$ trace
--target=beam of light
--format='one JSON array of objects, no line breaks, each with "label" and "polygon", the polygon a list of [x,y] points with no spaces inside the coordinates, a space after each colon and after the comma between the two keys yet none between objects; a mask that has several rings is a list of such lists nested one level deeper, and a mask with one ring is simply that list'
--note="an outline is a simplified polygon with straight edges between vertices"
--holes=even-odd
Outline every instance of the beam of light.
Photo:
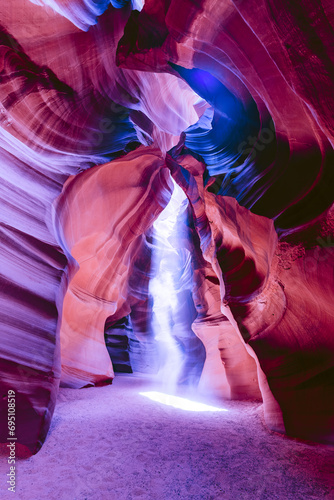
[{"label": "beam of light", "polygon": [[216,411],[223,412],[221,411],[227,412],[227,409],[220,408],[212,406],[202,403],[190,400],[180,397],[176,396],[153,391],[149,392],[144,392],[138,393],[152,400],[163,404],[169,406],[187,411],[200,412],[211,412]]},{"label": "beam of light", "polygon": [[132,0],[132,6],[133,10],[136,10],[141,11],[143,9],[145,2],[145,0]]},{"label": "beam of light", "polygon": [[178,309],[177,293],[175,286],[179,278],[180,268],[182,268],[178,251],[173,246],[170,240],[171,234],[177,234],[177,228],[181,216],[186,217],[187,198],[183,191],[172,178],[174,188],[173,193],[170,201],[153,225],[155,232],[154,240],[155,250],[153,256],[153,261],[158,270],[156,276],[150,280],[149,288],[153,301],[153,310],[154,316],[153,327],[155,334],[155,339],[158,343],[159,348],[160,366],[158,376],[167,392],[175,389],[182,366],[182,355],[173,334],[173,316]]}]

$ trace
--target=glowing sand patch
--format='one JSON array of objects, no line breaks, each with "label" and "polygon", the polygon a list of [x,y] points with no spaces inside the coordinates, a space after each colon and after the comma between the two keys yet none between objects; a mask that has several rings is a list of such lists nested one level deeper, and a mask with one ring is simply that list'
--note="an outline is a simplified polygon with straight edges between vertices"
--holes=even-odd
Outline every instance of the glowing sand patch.
[{"label": "glowing sand patch", "polygon": [[205,411],[223,411],[225,412],[229,410],[211,406],[206,404],[190,400],[180,397],[152,391],[153,392],[144,392],[138,393],[150,399],[172,407],[188,411],[204,412]]}]

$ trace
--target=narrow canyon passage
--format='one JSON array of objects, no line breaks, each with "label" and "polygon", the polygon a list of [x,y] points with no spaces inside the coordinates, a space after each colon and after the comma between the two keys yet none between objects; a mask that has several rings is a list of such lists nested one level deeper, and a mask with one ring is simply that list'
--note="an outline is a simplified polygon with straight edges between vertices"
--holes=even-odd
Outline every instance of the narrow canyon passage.
[{"label": "narrow canyon passage", "polygon": [[[50,432],[41,451],[29,459],[17,461],[17,484],[16,499],[31,500],[33,491],[35,500],[171,500],[248,499],[267,500],[282,499],[301,500],[332,499],[334,495],[334,447],[296,441],[268,431],[262,423],[262,403],[203,399],[197,394],[177,394],[187,400],[198,401],[224,411],[189,411],[160,403],[140,394],[150,391],[161,391],[161,386],[155,385],[150,377],[117,374],[111,386],[77,389],[60,389]],[[10,492],[4,492],[3,499],[12,498]]]},{"label": "narrow canyon passage", "polygon": [[276,500],[334,500],[334,1],[326,0],[1,0],[0,9],[0,499],[31,500]]}]

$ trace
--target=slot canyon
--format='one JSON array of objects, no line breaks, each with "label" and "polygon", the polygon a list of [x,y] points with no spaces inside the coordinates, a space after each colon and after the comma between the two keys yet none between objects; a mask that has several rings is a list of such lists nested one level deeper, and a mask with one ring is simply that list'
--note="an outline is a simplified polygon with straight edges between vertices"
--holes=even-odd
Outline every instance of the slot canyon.
[{"label": "slot canyon", "polygon": [[0,4],[0,386],[1,498],[28,500],[233,500],[330,500],[334,498],[334,5],[331,0],[4,0]]}]

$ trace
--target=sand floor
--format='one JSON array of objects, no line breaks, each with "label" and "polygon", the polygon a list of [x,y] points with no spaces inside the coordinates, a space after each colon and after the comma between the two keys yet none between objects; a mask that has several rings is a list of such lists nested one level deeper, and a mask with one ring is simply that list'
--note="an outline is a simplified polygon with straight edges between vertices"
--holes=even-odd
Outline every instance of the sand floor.
[{"label": "sand floor", "polygon": [[25,460],[18,460],[16,464],[16,493],[8,492],[6,483],[8,466],[3,456],[0,468],[0,498],[22,500],[169,500],[180,499],[283,500],[334,499],[334,448],[291,440],[266,430],[262,420],[262,404],[253,402],[207,401],[207,403],[228,411],[197,412],[180,409],[150,400],[139,392],[162,390],[151,385],[146,377],[117,376],[111,386],[77,390],[61,389],[50,432],[42,449],[37,455]]}]

